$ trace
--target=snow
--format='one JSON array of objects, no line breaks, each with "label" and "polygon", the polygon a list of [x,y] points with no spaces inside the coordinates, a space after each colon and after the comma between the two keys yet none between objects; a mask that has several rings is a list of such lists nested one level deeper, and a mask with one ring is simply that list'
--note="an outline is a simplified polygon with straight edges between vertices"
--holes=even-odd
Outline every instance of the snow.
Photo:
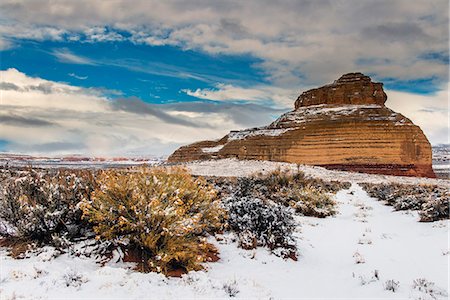
[{"label": "snow", "polygon": [[[355,105],[333,106],[323,104],[319,105],[316,105],[298,108],[297,110],[291,111],[284,114],[270,125],[269,127],[289,126],[290,127],[306,123],[316,119],[325,118],[332,120],[339,120],[346,117],[358,116],[360,118],[365,118],[372,121],[395,121],[394,125],[411,125],[403,116],[391,110],[379,105],[374,104],[366,105]],[[380,114],[379,109],[383,109],[382,108],[387,110],[388,114]]]},{"label": "snow", "polygon": [[294,128],[273,129],[265,129],[264,127],[262,128],[251,129],[239,131],[233,131],[229,133],[228,137],[228,141],[245,139],[249,137],[256,136],[279,136],[293,129]]},{"label": "snow", "polygon": [[158,165],[163,163],[165,159],[159,158],[149,159],[131,160],[133,159],[115,161],[111,160],[99,161],[65,161],[58,159],[53,159],[35,158],[25,159],[3,158],[0,155],[0,167],[6,167],[4,166],[15,167],[27,167],[31,166],[35,168],[54,169],[62,168],[73,169],[97,169],[116,168],[120,168],[133,167],[143,165]]},{"label": "snow", "polygon": [[[328,298],[427,299],[434,299],[431,295],[413,288],[413,280],[423,278],[435,284],[433,297],[444,300],[448,291],[448,221],[429,223],[419,223],[416,212],[393,212],[391,208],[368,196],[357,184],[353,183],[350,189],[341,191],[336,195],[339,213],[334,217],[323,219],[308,217],[295,217],[298,224],[295,236],[300,255],[298,261],[284,260],[269,253],[267,249],[243,250],[238,248],[231,234],[226,234],[217,240],[209,238],[219,249],[221,259],[217,262],[206,264],[207,271],[192,272],[180,278],[168,278],[155,273],[142,274],[131,270],[129,265],[117,262],[117,256],[103,267],[92,258],[64,254],[55,258],[51,248],[45,248],[41,254],[20,260],[15,260],[6,255],[6,250],[0,250],[0,294],[3,299],[55,299],[94,298],[135,299],[226,298],[233,294],[236,298],[276,299],[285,298]],[[397,292],[385,290],[385,284],[389,279],[400,283]],[[75,247],[82,248],[81,243]]]},{"label": "snow", "polygon": [[275,170],[279,168],[283,170],[302,171],[307,175],[323,179],[327,181],[335,180],[340,181],[378,183],[384,183],[393,182],[403,184],[432,184],[450,188],[450,180],[412,177],[381,175],[331,170],[315,166],[299,165],[291,163],[269,161],[249,160],[227,159],[221,159],[219,160],[198,161],[184,164],[193,175],[210,176],[239,177],[245,177],[260,172],[267,173]]},{"label": "snow", "polygon": [[432,168],[437,169],[450,169],[450,164],[443,164],[441,165],[437,164],[432,166],[434,167]]},{"label": "snow", "polygon": [[225,145],[217,145],[219,146],[212,147],[202,148],[202,151],[205,153],[215,153],[221,150],[224,146]]}]

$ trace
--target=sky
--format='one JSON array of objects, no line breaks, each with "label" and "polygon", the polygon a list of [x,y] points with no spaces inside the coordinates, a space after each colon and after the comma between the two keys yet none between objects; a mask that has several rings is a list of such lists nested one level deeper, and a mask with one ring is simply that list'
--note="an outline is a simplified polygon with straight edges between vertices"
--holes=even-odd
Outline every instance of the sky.
[{"label": "sky", "polygon": [[448,97],[449,75],[449,4],[447,0],[378,0],[214,1],[193,0],[189,1],[118,0],[102,1],[1,0],[0,6],[0,152],[9,152],[53,156],[75,154],[99,156],[135,156],[168,155],[179,146],[200,140],[220,138],[232,130],[266,125],[283,113],[293,109],[294,101],[302,91],[329,83],[349,72],[362,72],[383,83],[388,97],[386,105],[409,118],[423,130],[432,144],[449,143],[449,102]]}]

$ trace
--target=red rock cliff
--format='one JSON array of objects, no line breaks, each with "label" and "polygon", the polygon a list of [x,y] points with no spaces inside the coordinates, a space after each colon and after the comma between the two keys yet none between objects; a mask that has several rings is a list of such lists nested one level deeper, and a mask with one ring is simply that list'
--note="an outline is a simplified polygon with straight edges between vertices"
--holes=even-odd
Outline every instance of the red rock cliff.
[{"label": "red rock cliff", "polygon": [[387,96],[384,91],[382,83],[376,83],[371,81],[370,77],[366,76],[361,73],[350,73],[342,76],[333,83],[319,88],[309,90],[301,94],[295,102],[295,109],[313,105],[326,104],[330,105],[371,104],[375,104],[383,106],[387,99]]},{"label": "red rock cliff", "polygon": [[179,148],[169,157],[169,161],[188,161],[192,160],[235,157],[241,159],[253,159],[279,161],[323,166],[328,168],[395,175],[435,177],[432,169],[431,146],[421,129],[404,116],[391,110],[384,105],[387,97],[383,90],[382,83],[373,83],[369,77],[359,73],[350,73],[343,76],[331,84],[302,93],[295,102],[295,110],[285,114],[271,124],[264,127],[231,132],[220,140],[200,142]]}]

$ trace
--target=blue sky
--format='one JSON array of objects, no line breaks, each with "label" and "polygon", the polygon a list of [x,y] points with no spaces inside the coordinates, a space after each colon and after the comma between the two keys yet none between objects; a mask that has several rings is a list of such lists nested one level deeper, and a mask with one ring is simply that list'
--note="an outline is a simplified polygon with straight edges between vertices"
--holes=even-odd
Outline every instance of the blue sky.
[{"label": "blue sky", "polygon": [[[104,89],[107,94],[110,90],[110,96],[137,97],[148,103],[161,103],[177,101],[188,101],[199,100],[180,92],[182,89],[213,88],[215,84],[220,83],[237,84],[241,86],[250,86],[260,83],[265,83],[263,72],[252,67],[259,60],[248,55],[211,55],[197,51],[184,50],[171,46],[161,46],[139,45],[127,41],[113,42],[101,42],[97,43],[14,40],[15,47],[2,51],[2,69],[15,68],[28,75],[54,81],[62,81],[72,85],[90,88]],[[84,59],[84,61],[71,60],[69,55]]]},{"label": "blue sky", "polygon": [[448,2],[439,0],[429,1],[342,1],[338,3],[326,0],[310,1],[244,1],[211,2],[202,0],[184,1],[113,1],[28,1],[4,0],[0,5],[0,63],[3,112],[0,116],[0,151],[47,155],[79,153],[90,155],[166,155],[180,145],[202,139],[219,137],[229,130],[264,125],[292,108],[294,100],[302,91],[331,82],[344,73],[360,71],[383,83],[388,95],[388,105],[410,118],[423,128],[432,143],[448,143],[448,103],[445,96],[448,88]]}]

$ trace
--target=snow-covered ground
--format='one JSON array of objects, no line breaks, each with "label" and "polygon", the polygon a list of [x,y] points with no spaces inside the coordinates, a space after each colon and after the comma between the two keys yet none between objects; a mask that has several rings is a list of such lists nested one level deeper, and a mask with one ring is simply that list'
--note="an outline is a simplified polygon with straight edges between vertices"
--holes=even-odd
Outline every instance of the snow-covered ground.
[{"label": "snow-covered ground", "polygon": [[450,180],[412,177],[381,175],[350,172],[330,170],[320,167],[311,166],[280,162],[251,160],[223,159],[219,160],[199,161],[184,164],[194,175],[210,176],[245,177],[260,172],[269,172],[278,169],[297,171],[298,170],[302,171],[307,175],[320,178],[329,181],[333,180],[340,181],[377,183],[392,182],[406,184],[433,184],[450,188]]},{"label": "snow-covered ground", "polygon": [[[297,217],[298,227],[295,235],[300,255],[298,261],[286,260],[270,254],[266,249],[248,250],[239,249],[229,234],[211,241],[219,248],[221,260],[206,264],[207,271],[192,272],[180,278],[167,278],[156,273],[144,274],[130,270],[126,265],[112,261],[103,267],[92,258],[78,257],[65,254],[53,259],[51,249],[23,260],[15,260],[7,256],[5,250],[0,251],[0,299],[23,299],[72,298],[147,299],[226,298],[232,296],[239,298],[276,299],[286,298],[301,299],[369,299],[447,299],[449,255],[448,236],[448,221],[429,223],[419,223],[417,213],[393,212],[391,208],[370,197],[354,182],[350,189],[341,191],[336,195],[339,213],[334,217],[323,219],[308,217]],[[412,286],[415,279],[423,279],[434,283],[428,292]],[[394,292],[385,289],[388,280],[398,281],[398,289]]]}]

